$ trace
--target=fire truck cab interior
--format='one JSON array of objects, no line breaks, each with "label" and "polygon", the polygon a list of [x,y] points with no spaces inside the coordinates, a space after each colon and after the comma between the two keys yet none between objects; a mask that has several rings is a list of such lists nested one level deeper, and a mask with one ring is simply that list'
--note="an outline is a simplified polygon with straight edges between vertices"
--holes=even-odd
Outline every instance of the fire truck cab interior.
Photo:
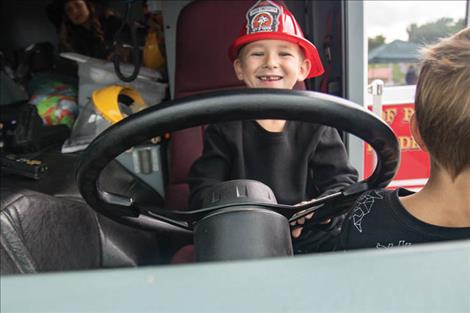
[{"label": "fire truck cab interior", "polygon": [[[324,79],[312,79],[298,85],[292,95],[285,93],[242,92],[226,53],[232,39],[237,36],[245,12],[254,1],[219,1],[213,0],[161,1],[165,30],[167,73],[160,82],[168,85],[163,102],[130,116],[106,130],[83,152],[61,153],[61,147],[72,131],[64,126],[45,126],[29,104],[30,95],[18,85],[27,86],[30,77],[44,70],[38,65],[44,57],[62,74],[77,71],[76,64],[59,56],[57,52],[57,32],[44,13],[48,1],[14,1],[0,0],[1,26],[6,31],[0,40],[2,87],[2,156],[0,212],[2,311],[195,311],[304,311],[315,308],[324,311],[377,311],[397,310],[430,311],[445,304],[449,312],[456,312],[466,305],[463,300],[470,287],[470,279],[462,280],[456,277],[469,277],[470,251],[468,242],[428,245],[404,251],[366,251],[313,254],[258,260],[171,265],[171,258],[183,247],[193,243],[193,228],[187,226],[202,216],[200,212],[185,213],[189,191],[186,180],[190,166],[202,152],[204,125],[217,121],[259,118],[266,115],[326,124],[341,129],[350,154],[363,153],[347,132],[369,142],[378,153],[377,171],[347,194],[359,193],[369,188],[386,186],[398,168],[399,152],[395,137],[380,120],[348,100],[356,101],[360,93],[355,86],[353,61],[348,51],[354,48],[351,32],[362,5],[341,1],[284,1],[297,17],[307,37],[316,43],[326,69]],[[151,166],[158,164],[162,183],[157,187],[150,185],[116,157],[129,152],[129,158],[153,157],[152,147],[158,147],[158,161],[152,158]],[[142,1],[108,2],[118,10],[133,2],[133,15],[140,15]],[[261,112],[250,109],[262,96],[270,103]],[[339,210],[324,211],[328,218],[344,212],[345,207],[338,201]],[[129,200],[140,207],[140,214],[129,213]],[[310,92],[320,91],[346,99],[338,100]],[[146,148],[132,155],[130,148],[144,144]],[[363,125],[346,121],[352,115],[362,121]],[[273,205],[271,209],[286,213],[287,207]],[[282,107],[288,101],[296,110]],[[220,109],[214,109],[216,103],[223,104]],[[16,125],[7,124],[14,119]]]}]

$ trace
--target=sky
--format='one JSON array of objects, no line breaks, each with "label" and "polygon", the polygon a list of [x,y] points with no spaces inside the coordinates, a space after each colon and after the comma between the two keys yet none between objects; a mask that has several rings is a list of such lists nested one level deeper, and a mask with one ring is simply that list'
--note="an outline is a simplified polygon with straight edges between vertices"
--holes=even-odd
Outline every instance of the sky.
[{"label": "sky", "polygon": [[368,0],[364,2],[365,14],[365,26],[368,37],[374,37],[381,34],[385,36],[387,44],[395,39],[407,40],[408,38],[406,31],[407,26],[415,22],[418,26],[428,22],[434,21],[442,17],[452,17],[454,20],[465,17],[466,7],[466,0],[440,1],[426,1],[422,0],[418,1],[407,1],[403,0],[387,1],[382,0],[378,1]]}]

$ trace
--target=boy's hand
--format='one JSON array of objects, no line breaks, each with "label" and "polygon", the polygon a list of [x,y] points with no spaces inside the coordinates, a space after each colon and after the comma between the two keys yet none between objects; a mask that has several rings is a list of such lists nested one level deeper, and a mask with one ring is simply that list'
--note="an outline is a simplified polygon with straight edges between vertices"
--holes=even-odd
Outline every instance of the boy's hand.
[{"label": "boy's hand", "polygon": [[[303,217],[290,223],[290,224],[292,228],[291,232],[291,236],[295,239],[299,238],[301,236],[303,228],[302,226],[298,226],[304,224],[306,220],[310,220],[313,216],[315,212],[313,212]],[[303,201],[294,205],[294,206],[298,206],[303,205],[310,202],[312,202],[316,199],[314,199],[307,201]],[[331,218],[320,223],[323,224],[327,224],[331,222]],[[299,214],[303,212],[305,211],[300,211]]]},{"label": "boy's hand", "polygon": [[[291,231],[291,234],[294,239],[299,238],[302,232],[303,228],[302,226],[297,226],[299,225],[303,225],[305,222],[305,220],[309,220],[313,217],[314,213],[313,212],[289,224],[293,227]],[[314,200],[314,199],[307,201],[303,201],[294,205],[295,206],[299,206],[310,202]],[[302,213],[304,211],[302,211],[298,213]]]}]

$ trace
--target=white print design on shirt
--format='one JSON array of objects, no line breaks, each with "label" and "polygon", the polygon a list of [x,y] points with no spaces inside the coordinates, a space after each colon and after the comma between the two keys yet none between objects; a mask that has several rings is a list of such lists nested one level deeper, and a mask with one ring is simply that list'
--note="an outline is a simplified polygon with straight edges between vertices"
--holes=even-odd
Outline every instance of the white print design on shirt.
[{"label": "white print design on shirt", "polygon": [[360,196],[356,202],[356,206],[354,207],[352,215],[353,223],[357,230],[362,233],[362,222],[365,215],[369,214],[374,203],[376,199],[383,199],[383,196],[376,191],[370,191]]},{"label": "white print design on shirt", "polygon": [[391,243],[386,244],[382,244],[379,242],[377,242],[376,247],[376,248],[381,249],[385,248],[398,247],[408,247],[412,245],[412,243],[411,242],[407,242],[404,240],[399,240],[397,244]]}]

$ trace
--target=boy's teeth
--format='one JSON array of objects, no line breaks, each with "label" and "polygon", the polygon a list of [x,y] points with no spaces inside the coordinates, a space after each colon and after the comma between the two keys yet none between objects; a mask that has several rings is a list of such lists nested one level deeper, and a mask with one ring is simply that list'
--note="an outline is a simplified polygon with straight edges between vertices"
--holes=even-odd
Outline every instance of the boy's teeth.
[{"label": "boy's teeth", "polygon": [[260,79],[264,81],[270,81],[278,80],[282,79],[278,76],[261,76]]}]

